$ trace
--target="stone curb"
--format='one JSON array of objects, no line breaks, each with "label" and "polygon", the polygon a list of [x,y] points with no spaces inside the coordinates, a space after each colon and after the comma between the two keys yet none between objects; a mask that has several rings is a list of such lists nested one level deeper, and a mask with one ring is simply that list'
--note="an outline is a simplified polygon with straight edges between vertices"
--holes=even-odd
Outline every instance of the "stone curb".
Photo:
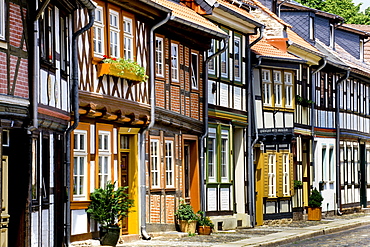
[{"label": "stone curb", "polygon": [[274,233],[269,235],[248,239],[222,244],[217,245],[213,245],[213,247],[241,247],[246,246],[250,247],[255,246],[265,246],[267,247],[272,246],[276,246],[286,244],[297,241],[318,236],[337,232],[364,225],[370,223],[370,216],[361,217],[361,218],[345,221],[328,223],[328,225],[322,226],[320,225],[308,227],[305,227],[301,229],[297,229],[287,230],[283,232]]}]

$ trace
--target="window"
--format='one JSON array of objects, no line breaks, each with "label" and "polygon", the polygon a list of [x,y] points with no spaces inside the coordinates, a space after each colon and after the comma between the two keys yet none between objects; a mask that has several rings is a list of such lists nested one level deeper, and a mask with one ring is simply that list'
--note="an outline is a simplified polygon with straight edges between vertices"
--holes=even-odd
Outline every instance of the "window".
[{"label": "window", "polygon": [[221,181],[223,182],[227,182],[229,181],[228,177],[229,159],[229,142],[228,144],[229,138],[229,131],[227,130],[221,130],[221,157],[220,169]]},{"label": "window", "polygon": [[171,140],[166,140],[165,143],[166,150],[165,151],[166,172],[166,187],[174,187],[174,154],[173,141]]},{"label": "window", "polygon": [[152,188],[159,188],[160,184],[159,182],[160,176],[160,171],[159,152],[159,142],[157,139],[154,139],[150,140],[150,152],[151,172],[151,184]]},{"label": "window", "polygon": [[366,181],[370,181],[370,151],[368,148],[366,151]]},{"label": "window", "polygon": [[284,76],[285,94],[285,107],[290,108],[294,107],[293,106],[293,86],[292,77],[292,73],[284,72]]},{"label": "window", "polygon": [[235,80],[240,81],[241,79],[241,44],[241,40],[239,36],[235,36],[234,39],[234,76]]},{"label": "window", "polygon": [[335,170],[334,165],[334,148],[331,146],[329,150],[329,181],[334,181],[335,177],[334,179],[334,168]]},{"label": "window", "polygon": [[322,181],[327,181],[327,161],[326,146],[322,146]]},{"label": "window", "polygon": [[290,165],[289,154],[283,154],[282,158],[283,158],[283,194],[285,196],[289,196],[290,194]]},{"label": "window", "polygon": [[107,181],[109,181],[110,167],[111,163],[110,142],[110,132],[104,131],[99,131],[98,138],[98,149],[99,153],[98,168],[98,187],[101,188],[105,188]]},{"label": "window", "polygon": [[155,58],[156,64],[156,75],[159,76],[163,77],[164,75],[164,64],[163,43],[163,38],[157,36],[156,39],[155,48],[156,54]]},{"label": "window", "polygon": [[94,51],[95,55],[99,56],[103,56],[104,54],[104,21],[103,10],[101,6],[97,6],[95,10],[95,14],[94,31],[93,39]]},{"label": "window", "polygon": [[4,0],[0,0],[0,39],[3,40],[5,39],[5,5]]},{"label": "window", "polygon": [[85,198],[86,192],[87,192],[86,188],[87,178],[86,174],[87,154],[87,131],[75,130],[74,132],[73,155],[74,159],[73,178],[73,195],[74,199],[81,198]]},{"label": "window", "polygon": [[209,128],[208,135],[208,181],[211,182],[215,182],[216,180],[216,129],[214,128]]},{"label": "window", "polygon": [[134,59],[133,48],[133,19],[126,17],[124,17],[124,58],[133,60]]},{"label": "window", "polygon": [[358,152],[358,148],[354,148],[353,151],[353,180],[355,184],[358,184],[359,182],[358,174],[359,170],[359,161]]},{"label": "window", "polygon": [[172,81],[176,81],[176,83],[179,79],[179,66],[178,49],[178,44],[172,43],[171,44],[171,75]]},{"label": "window", "polygon": [[69,47],[69,38],[68,36],[69,32],[69,28],[68,26],[69,20],[67,16],[61,16],[60,19],[60,56],[61,70],[66,72],[67,68],[68,61],[69,59],[67,49],[68,51],[67,47]]},{"label": "window", "polygon": [[274,154],[269,154],[268,157],[268,196],[271,197],[276,197],[276,155]]},{"label": "window", "polygon": [[271,100],[272,94],[271,89],[272,85],[270,77],[270,71],[268,70],[262,70],[262,74],[263,92],[263,102],[264,106],[272,106],[272,104]]},{"label": "window", "polygon": [[54,11],[53,7],[49,6],[48,6],[44,12],[42,14],[40,18],[40,54],[42,59],[47,62],[52,63],[54,62]]},{"label": "window", "polygon": [[110,27],[109,25],[110,31],[110,56],[113,57],[119,57],[120,55],[120,50],[119,46],[120,42],[119,35],[120,37],[119,22],[119,13],[113,10],[109,10],[109,21]]},{"label": "window", "polygon": [[282,89],[283,87],[281,79],[281,72],[279,71],[274,71],[273,74],[274,85],[275,91],[274,90],[275,98],[275,106],[277,107],[281,107],[282,105],[283,96],[282,93],[283,93]]},{"label": "window", "polygon": [[225,78],[228,78],[228,49],[227,49],[221,54],[220,58],[220,62],[221,76]]},{"label": "window", "polygon": [[314,18],[312,17],[310,17],[309,22],[310,27],[309,32],[309,38],[312,40],[316,39],[315,38],[314,22]]},{"label": "window", "polygon": [[[209,73],[214,75],[215,73],[215,58],[212,58],[208,63],[208,71]],[[213,56],[211,55],[215,54],[216,46],[215,48],[216,42],[213,38],[211,42],[211,47],[208,51],[208,57]]]},{"label": "window", "polygon": [[198,89],[199,71],[198,54],[196,53],[191,53],[191,85],[192,89]]}]

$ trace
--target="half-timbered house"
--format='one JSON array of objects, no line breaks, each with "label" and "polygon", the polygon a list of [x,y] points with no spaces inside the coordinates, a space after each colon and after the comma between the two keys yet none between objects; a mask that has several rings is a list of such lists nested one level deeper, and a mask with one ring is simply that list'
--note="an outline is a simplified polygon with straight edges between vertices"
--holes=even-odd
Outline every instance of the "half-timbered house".
[{"label": "half-timbered house", "polygon": [[[174,213],[181,197],[196,210],[200,210],[201,180],[199,140],[203,133],[204,87],[204,51],[209,49],[212,38],[220,39],[227,37],[225,33],[190,8],[179,2],[166,0],[148,1],[124,1],[123,2],[97,1],[96,18],[92,31],[84,37],[79,55],[81,77],[79,87],[80,122],[73,136],[73,179],[71,189],[73,196],[71,205],[72,215],[72,240],[92,238],[98,230],[95,223],[89,219],[85,211],[89,204],[89,193],[96,188],[103,186],[106,181],[117,181],[117,185],[127,185],[130,196],[135,201],[133,211],[121,225],[123,234],[142,234],[144,238],[149,238],[146,231],[158,231],[175,228]],[[139,83],[124,75],[98,73],[101,62],[105,57],[133,59],[145,68],[150,79]],[[86,15],[80,13],[79,26],[86,21]]]},{"label": "half-timbered house", "polygon": [[[68,138],[65,138],[70,124],[73,98],[71,93],[73,85],[77,83],[71,75],[77,70],[78,64],[73,59],[77,54],[73,50],[80,34],[88,29],[88,25],[80,29],[75,27],[73,13],[77,9],[87,9],[91,13],[95,6],[91,2],[82,0],[83,1],[27,1],[28,7],[27,12],[23,3],[18,7],[11,3],[13,15],[10,16],[10,21],[19,20],[24,21],[24,27],[28,27],[27,32],[22,33],[21,25],[10,32],[11,36],[20,37],[20,40],[11,38],[9,47],[19,45],[18,55],[23,55],[18,59],[10,62],[15,66],[11,73],[16,76],[11,79],[15,82],[29,74],[30,96],[32,100],[29,108],[31,120],[26,124],[29,137],[28,141],[19,139],[19,146],[26,145],[30,148],[30,155],[26,157],[18,153],[22,150],[17,150],[16,181],[13,178],[14,188],[18,188],[20,193],[11,193],[19,199],[14,208],[18,210],[24,207],[24,211],[9,214],[19,218],[9,228],[9,242],[7,246],[61,246],[69,242],[67,225],[69,221],[69,210],[65,191],[69,165],[64,156],[69,151],[64,148],[68,145]],[[29,62],[32,66],[27,66],[27,61],[20,58],[27,55],[26,49],[29,49]],[[23,85],[21,89],[28,93],[28,85]],[[21,85],[13,83],[13,90]],[[28,200],[21,196],[24,192],[28,196]],[[26,158],[29,162],[22,162]],[[92,21],[86,23],[92,25]],[[9,188],[13,187],[9,182]]]},{"label": "half-timbered house", "polygon": [[339,16],[312,9],[292,3],[285,3],[281,8],[281,14],[283,19],[299,27],[295,29],[299,35],[314,45],[327,56],[325,66],[320,67],[314,74],[313,80],[315,87],[311,90],[315,108],[312,117],[313,130],[315,136],[313,145],[314,151],[312,155],[314,156],[311,174],[312,185],[321,191],[324,198],[322,211],[339,213],[346,208],[357,208],[361,206],[366,206],[367,186],[366,178],[367,150],[366,122],[369,121],[366,117],[367,73],[368,68],[364,61],[364,41],[368,38],[368,34],[339,24],[344,20]]},{"label": "half-timbered house", "polygon": [[254,203],[253,168],[247,164],[251,161],[247,153],[251,146],[246,143],[253,141],[248,136],[248,127],[249,123],[248,114],[250,103],[248,96],[250,81],[250,41],[249,36],[259,32],[263,25],[255,21],[253,16],[248,11],[249,6],[224,0],[218,2],[217,7],[213,8],[212,15],[206,16],[226,32],[229,36],[228,45],[223,42],[214,41],[210,50],[208,56],[222,52],[219,56],[211,59],[208,65],[208,83],[207,87],[208,109],[208,125],[207,152],[206,164],[204,168],[206,184],[204,196],[205,200],[205,210],[207,214],[213,221],[217,230],[234,229],[238,227],[254,226]]}]

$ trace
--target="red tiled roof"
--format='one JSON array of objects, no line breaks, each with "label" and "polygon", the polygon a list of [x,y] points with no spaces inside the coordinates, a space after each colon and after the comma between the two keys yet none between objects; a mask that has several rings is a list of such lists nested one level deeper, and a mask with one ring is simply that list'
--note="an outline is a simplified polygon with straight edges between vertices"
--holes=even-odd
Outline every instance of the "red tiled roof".
[{"label": "red tiled roof", "polygon": [[[269,44],[265,38],[263,38],[253,46],[252,46],[251,50],[256,54],[265,57],[280,59],[286,59],[300,61],[303,59],[297,57],[293,55],[278,49],[273,46]],[[255,36],[251,36],[250,42],[252,42],[257,39],[258,36],[254,35]]]},{"label": "red tiled roof", "polygon": [[175,17],[180,19],[184,21],[190,22],[192,23],[208,29],[211,31],[216,32],[221,34],[225,34],[225,32],[214,24],[205,18],[201,16],[191,9],[184,5],[180,3],[180,4],[167,0],[151,0],[151,1],[163,6],[172,10],[172,13]]}]

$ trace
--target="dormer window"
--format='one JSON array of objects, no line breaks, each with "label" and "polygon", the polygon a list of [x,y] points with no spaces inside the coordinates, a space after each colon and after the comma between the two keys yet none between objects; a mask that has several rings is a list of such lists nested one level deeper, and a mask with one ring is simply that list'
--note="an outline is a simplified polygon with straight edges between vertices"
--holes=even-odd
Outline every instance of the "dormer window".
[{"label": "dormer window", "polygon": [[313,40],[315,39],[314,30],[314,17],[310,17],[309,22],[310,20],[309,26],[310,24],[309,37],[312,41]]},{"label": "dormer window", "polygon": [[361,39],[360,42],[360,60],[363,61],[364,61],[364,40]]}]

